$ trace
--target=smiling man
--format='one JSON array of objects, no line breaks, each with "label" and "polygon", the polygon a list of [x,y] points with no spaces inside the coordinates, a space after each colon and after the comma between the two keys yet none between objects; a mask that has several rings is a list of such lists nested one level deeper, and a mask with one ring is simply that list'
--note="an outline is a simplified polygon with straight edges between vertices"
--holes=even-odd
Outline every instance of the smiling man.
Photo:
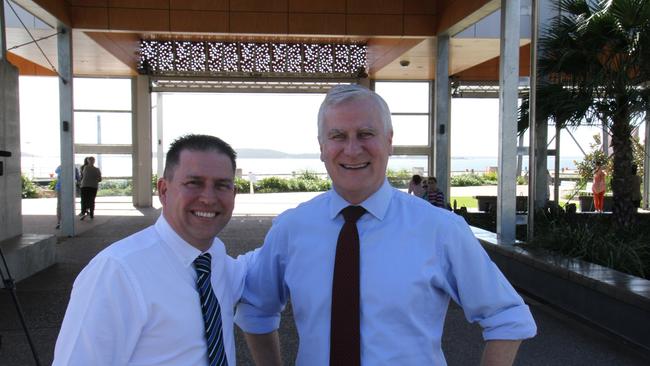
[{"label": "smiling man", "polygon": [[164,176],[158,181],[159,196],[163,207],[162,214],[154,225],[113,244],[98,254],[79,275],[74,284],[70,301],[55,348],[54,365],[232,365],[236,364],[233,331],[233,309],[242,292],[246,270],[244,260],[237,261],[226,255],[224,245],[216,236],[230,220],[234,206],[235,151],[228,144],[216,137],[203,135],[187,135],[173,142],[167,154]]},{"label": "smiling man", "polygon": [[384,365],[446,365],[440,340],[450,298],[462,307],[467,319],[482,325],[485,342],[483,365],[510,365],[514,360],[520,341],[535,335],[536,327],[528,308],[487,255],[461,217],[391,187],[386,178],[387,163],[392,150],[392,125],[388,106],[376,93],[357,85],[333,87],[322,104],[318,116],[318,137],[322,159],[332,180],[333,189],[277,217],[247,276],[245,290],[236,315],[236,322],[246,333],[247,341],[258,366],[280,358],[277,331],[281,312],[290,297],[300,341],[296,364],[313,366]]}]

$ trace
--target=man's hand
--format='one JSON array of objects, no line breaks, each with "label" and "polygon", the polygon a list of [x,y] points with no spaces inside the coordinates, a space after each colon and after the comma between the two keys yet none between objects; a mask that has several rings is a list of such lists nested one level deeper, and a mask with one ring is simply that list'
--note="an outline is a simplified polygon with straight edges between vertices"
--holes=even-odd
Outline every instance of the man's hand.
[{"label": "man's hand", "polygon": [[491,340],[486,342],[481,361],[481,366],[512,366],[521,342],[520,340]]},{"label": "man's hand", "polygon": [[270,333],[264,334],[260,334],[244,333],[246,342],[251,353],[256,366],[281,366],[282,362],[280,350],[280,344],[277,330]]}]

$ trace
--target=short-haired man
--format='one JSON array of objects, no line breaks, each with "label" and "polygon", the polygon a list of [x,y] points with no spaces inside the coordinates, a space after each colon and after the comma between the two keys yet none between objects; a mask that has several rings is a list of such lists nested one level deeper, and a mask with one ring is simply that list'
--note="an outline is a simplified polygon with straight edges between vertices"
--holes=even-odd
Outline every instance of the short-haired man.
[{"label": "short-haired man", "polygon": [[113,244],[98,254],[79,275],[74,284],[70,301],[55,348],[54,365],[234,365],[233,309],[242,293],[246,269],[243,261],[236,261],[226,255],[224,245],[216,236],[230,220],[234,206],[235,152],[228,144],[216,137],[203,135],[187,135],[173,142],[167,154],[164,176],[158,181],[159,196],[163,207],[162,214],[154,225]]},{"label": "short-haired man", "polygon": [[313,366],[378,365],[446,365],[441,345],[442,330],[450,297],[461,306],[468,320],[481,324],[487,342],[483,355],[484,365],[510,365],[514,360],[520,341],[535,336],[536,326],[528,308],[489,258],[461,217],[391,187],[386,178],[387,161],[392,151],[392,127],[388,106],[377,94],[357,85],[337,86],[329,92],[319,111],[318,134],[322,160],[333,182],[333,189],[278,216],[248,273],[243,297],[236,314],[236,323],[244,330],[254,357],[259,362],[278,358],[277,331],[280,313],[290,296],[300,342],[296,364]]}]

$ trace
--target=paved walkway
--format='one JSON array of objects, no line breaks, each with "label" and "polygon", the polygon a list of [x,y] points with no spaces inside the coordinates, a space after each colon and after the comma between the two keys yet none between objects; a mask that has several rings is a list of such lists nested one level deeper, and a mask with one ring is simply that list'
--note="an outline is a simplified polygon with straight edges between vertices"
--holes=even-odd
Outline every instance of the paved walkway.
[{"label": "paved walkway", "polygon": [[[160,213],[159,207],[141,210],[132,208],[129,198],[98,198],[95,221],[77,222],[78,235],[72,238],[60,237],[57,249],[57,264],[17,284],[19,298],[43,365],[51,364],[54,345],[67,303],[73,281],[79,272],[96,253],[111,243],[153,223]],[[595,366],[628,365],[650,365],[650,358],[615,339],[531,299],[526,298],[538,323],[539,333],[537,337],[524,343],[517,359],[517,365],[584,365]],[[226,244],[230,255],[243,253],[260,245],[274,214],[314,195],[300,192],[300,194],[238,195],[236,214],[220,236]],[[467,323],[461,310],[452,304],[446,321],[443,346],[449,365],[478,365],[481,349],[481,331],[477,326]],[[9,294],[5,290],[0,293],[0,366],[21,366],[34,364]],[[55,232],[54,200],[24,200],[23,205],[24,232]],[[295,357],[298,342],[289,306],[284,315],[280,330],[285,364],[291,365]],[[238,361],[240,365],[253,365],[240,333],[238,335]]]}]

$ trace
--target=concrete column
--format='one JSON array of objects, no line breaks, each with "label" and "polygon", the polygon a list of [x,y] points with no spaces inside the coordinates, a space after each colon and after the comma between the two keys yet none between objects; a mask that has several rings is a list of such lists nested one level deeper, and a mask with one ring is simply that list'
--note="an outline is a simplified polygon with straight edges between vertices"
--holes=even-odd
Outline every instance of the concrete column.
[{"label": "concrete column", "polygon": [[165,153],[163,150],[163,93],[158,91],[157,96],[156,106],[157,122],[157,170],[157,175],[159,178],[163,176],[164,168],[164,161]]},{"label": "concrete column", "polygon": [[11,152],[11,156],[0,156],[0,209],[0,241],[22,234],[21,185],[20,148],[19,93],[18,83],[19,73],[17,68],[8,62],[5,57],[0,62],[0,150],[6,155]]},{"label": "concrete column", "polygon": [[606,124],[603,124],[602,127],[601,137],[602,145],[602,150],[607,157],[609,154],[609,134],[608,129]]},{"label": "concrete column", "polygon": [[133,150],[132,158],[133,174],[133,203],[135,207],[152,207],[152,191],[151,184],[152,168],[151,113],[151,97],[149,89],[149,77],[140,75],[132,79],[132,88],[133,100],[132,107],[133,113],[132,134],[133,138],[132,142]]},{"label": "concrete column", "polygon": [[6,58],[6,38],[5,29],[6,23],[5,25],[4,8],[4,2],[2,2],[2,6],[0,6],[0,60],[5,60]]},{"label": "concrete column", "polygon": [[643,208],[647,209],[650,208],[650,156],[648,150],[649,145],[650,147],[650,111],[645,111],[645,140],[643,146],[643,151],[645,151],[645,157],[643,160]]},{"label": "concrete column", "polygon": [[429,83],[430,96],[429,105],[429,136],[430,148],[428,152],[428,159],[427,174],[431,175],[435,174],[435,152],[436,144],[435,121],[435,107],[436,99],[435,80]]},{"label": "concrete column", "polygon": [[60,188],[59,194],[61,198],[61,232],[68,236],[75,236],[75,194],[74,189],[75,185],[74,160],[74,143],[73,139],[74,133],[73,108],[73,81],[72,58],[72,38],[71,29],[61,24],[58,27],[57,43],[58,50],[59,91],[60,117],[60,157],[61,161]]},{"label": "concrete column", "polygon": [[446,34],[437,36],[436,61],[435,90],[435,128],[433,134],[435,137],[434,155],[435,163],[435,174],[438,187],[444,194],[448,203],[450,191],[449,187],[450,165],[450,132],[451,96],[449,84],[449,46],[450,36]]},{"label": "concrete column", "polygon": [[500,63],[499,72],[499,150],[498,154],[499,178],[497,204],[497,236],[500,242],[507,244],[513,244],[515,240],[516,222],[516,190],[517,122],[519,63],[520,0],[502,0],[501,5]]}]

